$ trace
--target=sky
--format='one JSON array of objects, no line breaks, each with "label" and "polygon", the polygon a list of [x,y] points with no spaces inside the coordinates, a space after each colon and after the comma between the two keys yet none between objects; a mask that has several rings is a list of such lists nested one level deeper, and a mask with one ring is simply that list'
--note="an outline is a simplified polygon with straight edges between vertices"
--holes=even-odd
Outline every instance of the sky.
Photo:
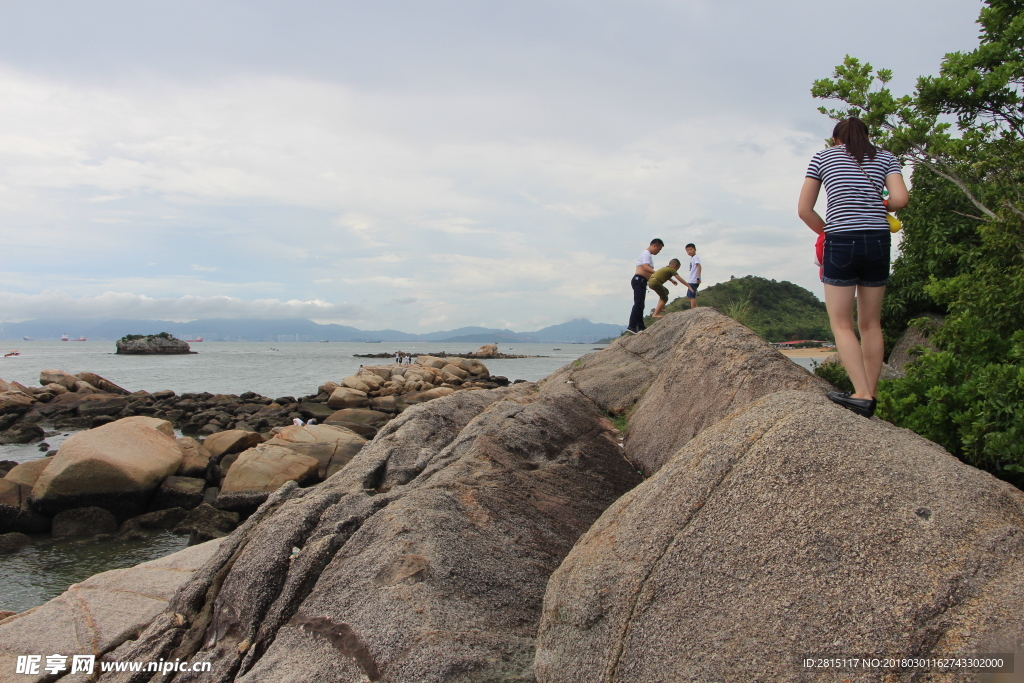
[{"label": "sky", "polygon": [[796,201],[808,161],[833,128],[809,93],[813,80],[829,76],[847,53],[894,72],[893,91],[908,92],[918,76],[937,73],[943,54],[976,46],[980,3],[973,0],[772,0],[543,0],[326,2],[259,0],[0,0],[0,318],[9,321],[43,318],[307,318],[371,329],[390,328],[419,333],[473,325],[528,331],[578,318],[625,325],[632,302],[630,280],[637,257],[654,236],[666,241],[657,268],[695,242],[703,263],[703,286],[746,275],[791,281],[821,295],[813,254],[813,235],[796,217]]}]

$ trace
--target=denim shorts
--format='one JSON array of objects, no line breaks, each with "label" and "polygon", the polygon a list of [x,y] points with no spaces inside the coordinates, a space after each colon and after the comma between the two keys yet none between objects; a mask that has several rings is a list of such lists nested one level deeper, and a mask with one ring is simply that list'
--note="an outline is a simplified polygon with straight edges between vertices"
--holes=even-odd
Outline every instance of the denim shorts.
[{"label": "denim shorts", "polygon": [[696,299],[696,292],[700,284],[696,282],[690,282],[690,287],[686,291],[686,298],[692,299]]},{"label": "denim shorts", "polygon": [[823,263],[824,269],[822,282],[835,286],[851,286],[880,287],[888,285],[889,275],[891,233],[886,230],[859,230],[826,234]]}]

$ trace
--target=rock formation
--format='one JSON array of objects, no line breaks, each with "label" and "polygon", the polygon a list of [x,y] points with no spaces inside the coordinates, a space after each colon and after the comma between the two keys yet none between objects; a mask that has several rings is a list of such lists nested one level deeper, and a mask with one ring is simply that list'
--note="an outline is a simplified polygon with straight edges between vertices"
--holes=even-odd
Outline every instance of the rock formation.
[{"label": "rock formation", "polygon": [[176,338],[166,333],[161,333],[157,335],[127,335],[116,342],[116,354],[148,354],[153,355],[186,354],[194,353],[187,342]]},{"label": "rock formation", "polygon": [[[452,362],[398,374],[367,369],[357,378],[368,391],[330,383],[320,388],[321,403],[342,388],[405,404],[396,417],[374,427],[378,433],[326,482],[303,488],[303,477],[319,476],[324,460],[291,449],[331,440],[306,427],[281,430],[270,442],[223,458],[225,489],[236,490],[235,467],[272,449],[306,469],[265,467],[260,506],[177,591],[165,609],[118,642],[104,641],[98,652],[121,661],[187,660],[211,664],[211,673],[173,675],[175,683],[194,681],[619,681],[817,680],[797,665],[800,654],[923,656],[1021,651],[1024,641],[1024,493],[964,464],[913,433],[844,411],[823,398],[827,385],[712,308],[667,315],[655,326],[567,366],[540,383],[474,390],[425,386]],[[0,622],[0,653],[16,652],[28,635]],[[101,681],[158,681],[153,675],[107,674]],[[453,392],[417,406],[408,399],[442,388]],[[891,680],[964,680],[902,672]],[[877,681],[875,673],[854,672],[842,678]],[[195,515],[224,514],[203,503]]]}]

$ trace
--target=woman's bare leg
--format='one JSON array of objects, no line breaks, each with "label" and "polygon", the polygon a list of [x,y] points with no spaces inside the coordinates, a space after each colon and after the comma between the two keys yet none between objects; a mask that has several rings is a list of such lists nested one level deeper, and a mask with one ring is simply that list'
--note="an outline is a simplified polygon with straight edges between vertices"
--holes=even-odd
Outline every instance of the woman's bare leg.
[{"label": "woman's bare leg", "polygon": [[854,328],[853,306],[857,287],[851,286],[844,287],[824,284],[825,302],[840,358],[854,387],[853,398],[866,399],[873,399],[872,387],[869,383],[860,342]]},{"label": "woman's bare leg", "polygon": [[884,340],[880,320],[885,287],[867,287],[857,286],[857,303],[858,313],[857,320],[861,342],[861,350],[867,382],[867,387],[873,399],[877,394],[877,387],[884,358]]}]

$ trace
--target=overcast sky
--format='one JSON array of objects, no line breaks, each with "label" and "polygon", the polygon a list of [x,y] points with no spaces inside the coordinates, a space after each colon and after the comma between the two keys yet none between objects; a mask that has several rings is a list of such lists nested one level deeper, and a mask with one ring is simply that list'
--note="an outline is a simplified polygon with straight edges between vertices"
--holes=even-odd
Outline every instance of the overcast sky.
[{"label": "overcast sky", "polygon": [[814,79],[828,76],[847,53],[895,71],[894,91],[908,91],[918,75],[936,73],[943,54],[976,46],[979,3],[972,0],[673,0],[569,0],[352,2],[179,0],[0,0],[0,317],[8,321],[60,316],[102,318],[303,317],[363,327],[423,332],[472,325],[530,330],[576,318],[625,324],[633,298],[629,282],[637,256],[653,236],[666,240],[658,268],[693,241],[704,262],[704,285],[750,274],[798,283],[820,295],[811,232],[796,218],[795,204],[807,162],[832,129],[808,92]]}]

